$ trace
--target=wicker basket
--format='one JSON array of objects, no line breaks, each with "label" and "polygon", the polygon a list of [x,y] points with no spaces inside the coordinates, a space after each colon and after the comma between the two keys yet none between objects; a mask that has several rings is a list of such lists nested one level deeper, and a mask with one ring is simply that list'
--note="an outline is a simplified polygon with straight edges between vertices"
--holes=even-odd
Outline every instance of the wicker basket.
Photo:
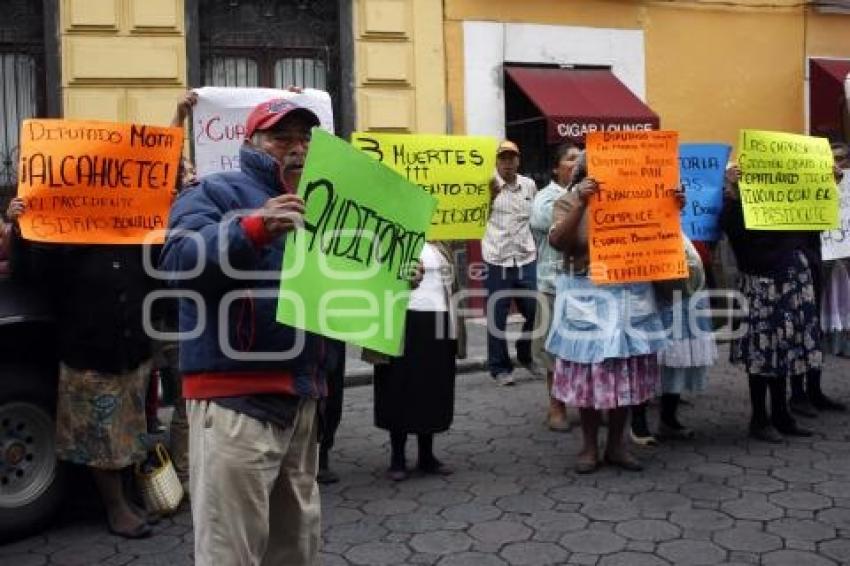
[{"label": "wicker basket", "polygon": [[184,490],[168,453],[163,444],[157,443],[154,448],[155,466],[149,471],[144,471],[137,463],[135,474],[147,512],[163,515],[170,515],[177,510],[184,496]]}]

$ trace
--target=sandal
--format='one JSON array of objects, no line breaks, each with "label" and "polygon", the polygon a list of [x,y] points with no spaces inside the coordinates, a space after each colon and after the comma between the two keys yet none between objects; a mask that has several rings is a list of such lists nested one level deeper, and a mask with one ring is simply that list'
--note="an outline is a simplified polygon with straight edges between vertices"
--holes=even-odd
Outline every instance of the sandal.
[{"label": "sandal", "polygon": [[581,461],[577,461],[574,467],[574,471],[578,474],[583,475],[591,474],[597,471],[599,467],[598,462]]},{"label": "sandal", "polygon": [[153,526],[158,525],[161,519],[157,514],[148,512],[147,510],[134,503],[130,500],[129,505],[132,511],[138,516],[145,521],[146,524]]},{"label": "sandal", "polygon": [[753,439],[773,444],[784,444],[784,439],[772,425],[751,425],[750,427],[749,436]]},{"label": "sandal", "polygon": [[579,456],[574,466],[574,471],[578,474],[584,475],[596,472],[599,468],[599,461],[596,457],[592,458]]},{"label": "sandal", "polygon": [[129,530],[125,531],[115,529],[107,520],[108,530],[111,534],[128,539],[138,539],[147,538],[152,535],[153,531],[149,524],[144,522]]},{"label": "sandal", "polygon": [[610,466],[619,468],[626,471],[639,472],[644,470],[643,465],[631,456],[627,456],[623,458],[614,459],[606,453],[604,457],[604,462]]}]

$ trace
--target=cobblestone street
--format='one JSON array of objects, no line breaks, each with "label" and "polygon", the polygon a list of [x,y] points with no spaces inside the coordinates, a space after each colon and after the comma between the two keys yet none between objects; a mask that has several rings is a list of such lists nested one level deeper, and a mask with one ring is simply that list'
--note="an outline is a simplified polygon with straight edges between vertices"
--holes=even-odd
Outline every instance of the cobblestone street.
[{"label": "cobblestone street", "polygon": [[[513,388],[498,388],[484,372],[458,376],[455,424],[449,433],[435,437],[435,453],[456,471],[449,478],[417,477],[395,484],[384,478],[389,452],[387,435],[372,425],[372,392],[370,387],[347,388],[344,418],[331,463],[343,480],[322,490],[325,566],[421,564],[460,566],[571,564],[636,566],[670,564],[712,564],[821,565],[850,563],[850,415],[831,415],[803,423],[817,430],[813,439],[794,439],[777,446],[746,440],[749,403],[743,374],[724,363],[713,368],[708,391],[683,408],[682,421],[698,430],[698,440],[635,450],[648,467],[644,473],[628,473],[606,468],[591,476],[577,476],[571,471],[579,435],[551,433],[543,426],[544,388],[542,380],[523,379]],[[191,518],[186,508],[175,517],[160,522],[152,539],[130,542],[109,535],[96,513],[64,517],[45,534],[0,547],[2,565],[182,565],[191,563]],[[824,376],[825,390],[850,401],[850,361],[831,358]],[[412,439],[407,454],[414,459]]]}]

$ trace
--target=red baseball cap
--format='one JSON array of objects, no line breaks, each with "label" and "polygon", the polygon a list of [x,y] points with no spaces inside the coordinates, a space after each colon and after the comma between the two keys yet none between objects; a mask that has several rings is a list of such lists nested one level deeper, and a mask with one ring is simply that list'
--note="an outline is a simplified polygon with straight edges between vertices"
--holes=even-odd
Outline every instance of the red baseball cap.
[{"label": "red baseball cap", "polygon": [[259,104],[252,110],[247,119],[245,138],[248,139],[258,130],[266,130],[272,128],[285,117],[293,113],[302,113],[312,124],[312,126],[320,126],[320,121],[316,114],[307,108],[299,105],[287,99],[280,98],[269,100]]}]

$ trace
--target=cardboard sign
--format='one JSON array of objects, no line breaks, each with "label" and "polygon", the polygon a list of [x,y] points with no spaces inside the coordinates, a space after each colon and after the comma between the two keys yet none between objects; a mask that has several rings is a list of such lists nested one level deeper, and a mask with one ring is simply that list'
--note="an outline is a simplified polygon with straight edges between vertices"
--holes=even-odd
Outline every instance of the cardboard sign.
[{"label": "cardboard sign", "polygon": [[746,228],[754,230],[814,230],[819,231],[839,228],[838,193],[833,174],[833,159],[829,143],[826,139],[785,133],[749,130],[742,130],[739,145],[739,164],[741,169],[740,192]]},{"label": "cardboard sign", "polygon": [[166,229],[170,204],[173,197],[183,140],[182,129],[133,124],[72,120],[32,120],[23,121],[19,162],[18,196],[25,200],[26,210],[20,219],[21,235],[31,241],[85,244],[134,244],[163,241],[163,236],[147,241],[148,232]]},{"label": "cardboard sign", "polygon": [[305,89],[300,93],[285,90],[262,88],[203,87],[194,90],[198,96],[198,101],[193,110],[192,131],[195,166],[199,177],[210,173],[239,169],[239,151],[245,137],[245,123],[250,112],[257,104],[276,98],[288,99],[313,111],[320,120],[322,128],[332,133],[334,130],[331,100],[328,92],[312,89]]},{"label": "cardboard sign", "polygon": [[680,182],[686,194],[686,205],[682,212],[681,220],[683,230],[690,240],[709,241],[718,241],[721,237],[719,218],[722,210],[725,169],[732,147],[724,144],[702,144],[686,143],[679,146]]},{"label": "cardboard sign", "polygon": [[277,316],[279,322],[391,355],[400,355],[410,287],[407,277],[411,264],[418,260],[437,201],[396,173],[338,138],[315,128],[298,192],[305,200],[304,228],[288,234],[281,278],[281,290]]},{"label": "cardboard sign", "polygon": [[844,171],[844,175],[841,183],[839,186],[839,203],[840,227],[837,229],[821,232],[821,241],[822,257],[824,261],[850,257],[850,169]]},{"label": "cardboard sign", "polygon": [[588,174],[601,184],[600,192],[591,201],[587,211],[592,281],[599,284],[665,280],[686,277],[688,273],[680,224],[680,209],[675,195],[679,182],[678,149],[678,133],[669,131],[590,133],[587,138]]},{"label": "cardboard sign", "polygon": [[489,214],[490,198],[489,183],[494,171],[497,143],[495,138],[479,136],[418,135],[366,133],[356,133],[351,136],[353,145],[399,173],[428,193],[436,197],[438,204],[428,234],[430,240],[452,240],[481,239],[484,234]]}]

